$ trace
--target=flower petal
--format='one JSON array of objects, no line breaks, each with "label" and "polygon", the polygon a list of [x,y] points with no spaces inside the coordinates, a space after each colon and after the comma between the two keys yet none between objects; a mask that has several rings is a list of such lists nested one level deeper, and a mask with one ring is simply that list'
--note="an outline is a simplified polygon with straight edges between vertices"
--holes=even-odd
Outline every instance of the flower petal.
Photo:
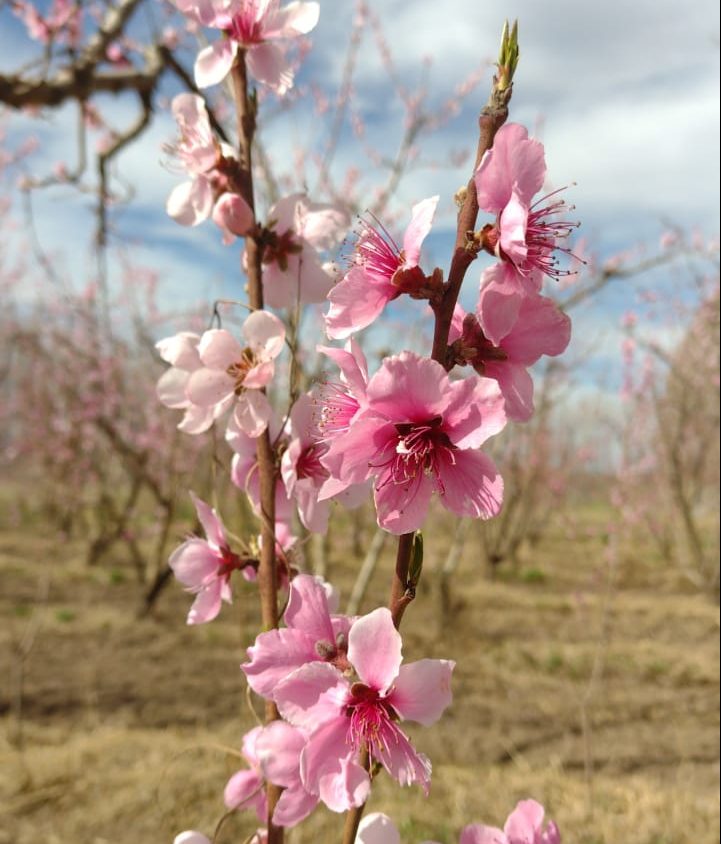
[{"label": "flower petal", "polygon": [[288,604],[284,617],[287,627],[293,629],[300,630],[306,634],[315,642],[325,641],[334,642],[335,638],[329,611],[327,594],[321,580],[313,576],[305,574],[298,574],[292,582]]},{"label": "flower petal", "polygon": [[344,279],[331,289],[327,297],[330,302],[330,309],[325,316],[326,332],[331,339],[345,339],[353,333],[371,325],[381,313],[387,304],[398,296],[398,290],[390,283],[373,281],[360,267],[355,267],[348,272]]},{"label": "flower petal", "polygon": [[402,639],[394,625],[390,611],[386,608],[381,607],[357,620],[349,632],[348,658],[364,684],[383,693],[389,689],[398,675],[402,660]]},{"label": "flower petal", "polygon": [[437,722],[445,710],[452,703],[451,678],[456,662],[444,660],[425,659],[401,666],[399,674],[388,700],[402,719],[417,722],[425,726],[431,726]]},{"label": "flower petal", "polygon": [[401,844],[401,840],[400,835],[396,827],[388,816],[380,813],[374,813],[364,817],[359,826],[355,844]]},{"label": "flower petal", "polygon": [[250,74],[258,81],[269,86],[280,96],[284,95],[293,86],[294,72],[282,50],[274,44],[264,43],[251,45],[247,50],[247,63]]},{"label": "flower petal", "polygon": [[441,477],[444,487],[440,500],[444,507],[459,516],[487,519],[499,513],[503,498],[503,481],[491,459],[480,451],[466,450],[455,452],[453,462],[445,455],[439,455]]},{"label": "flower petal", "polygon": [[308,730],[312,730],[322,724],[340,719],[345,723],[347,720],[343,711],[349,692],[349,683],[331,664],[320,662],[312,662],[298,669],[283,680],[275,689],[274,698],[283,717],[293,725]]},{"label": "flower petal", "polygon": [[267,699],[272,697],[277,686],[294,671],[310,662],[318,660],[319,656],[315,649],[315,640],[302,630],[278,629],[259,634],[254,644],[247,651],[249,661],[241,666],[251,688],[258,694]]},{"label": "flower petal", "polygon": [[230,72],[237,53],[237,43],[230,38],[220,38],[199,52],[194,67],[195,81],[198,87],[202,89],[221,83]]},{"label": "flower petal", "polygon": [[418,266],[423,242],[430,232],[440,196],[434,196],[415,205],[412,210],[412,218],[404,236],[404,244],[403,248],[406,268]]}]

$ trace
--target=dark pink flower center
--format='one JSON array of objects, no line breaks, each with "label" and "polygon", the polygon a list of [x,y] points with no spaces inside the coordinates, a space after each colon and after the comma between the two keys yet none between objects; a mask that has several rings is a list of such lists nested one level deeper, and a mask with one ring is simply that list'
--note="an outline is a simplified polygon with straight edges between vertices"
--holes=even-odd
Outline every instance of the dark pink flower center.
[{"label": "dark pink flower center", "polygon": [[380,222],[376,220],[376,227],[362,219],[363,228],[355,248],[354,262],[362,267],[368,275],[379,281],[390,282],[395,274],[405,263],[404,253]]},{"label": "dark pink flower center", "polygon": [[320,417],[317,422],[320,433],[324,440],[330,440],[348,431],[352,420],[360,408],[360,404],[351,394],[344,384],[332,382],[325,382],[320,391]]},{"label": "dark pink flower center", "polygon": [[293,231],[289,230],[280,235],[271,230],[267,232],[264,244],[263,263],[268,264],[277,263],[280,269],[284,272],[288,269],[290,256],[300,254],[303,249],[302,243],[298,237]]},{"label": "dark pink flower center", "polygon": [[529,210],[526,234],[526,240],[528,251],[524,269],[536,269],[555,280],[573,274],[572,270],[562,269],[558,266],[559,258],[557,252],[575,259],[573,252],[567,247],[559,245],[558,241],[567,239],[581,223],[558,218],[573,207],[567,205],[564,200],[555,199],[543,207],[538,206],[557,195],[560,191],[555,191],[538,200]]},{"label": "dark pink flower center", "polygon": [[378,750],[383,747],[387,748],[389,737],[394,734],[394,721],[395,715],[391,707],[381,696],[379,691],[361,683],[355,683],[351,688],[351,697],[346,707],[346,714],[350,719],[350,740],[355,748],[367,747],[372,757],[379,755]]},{"label": "dark pink flower center", "polygon": [[234,15],[229,24],[224,30],[227,36],[244,46],[250,46],[263,43],[263,22],[257,20],[257,5],[256,0],[245,0],[243,10]]},{"label": "dark pink flower center", "polygon": [[217,576],[229,580],[233,571],[244,569],[248,561],[243,561],[238,555],[234,553],[226,546],[220,549],[221,560],[219,560]]},{"label": "dark pink flower center", "polygon": [[245,348],[239,361],[235,362],[228,367],[226,371],[229,376],[234,379],[235,383],[234,392],[238,395],[242,394],[244,381],[247,375],[257,364],[256,358],[253,352],[250,348]]},{"label": "dark pink flower center", "polygon": [[327,447],[322,444],[313,444],[303,450],[296,464],[296,473],[299,480],[307,478],[312,480],[321,482],[325,480],[329,477],[329,472],[322,464],[320,458],[327,451]]},{"label": "dark pink flower center", "polygon": [[[447,458],[453,463],[455,459],[454,453],[456,449],[443,429],[443,418],[438,416],[426,422],[416,423],[403,423],[395,425],[398,437],[391,439],[384,449],[386,459],[374,468],[387,468],[387,477],[380,487],[390,483],[398,485],[407,484],[420,478],[422,474],[433,475],[442,493],[443,489],[441,478],[441,464],[443,457]],[[386,454],[392,447],[394,452],[390,455]]]}]

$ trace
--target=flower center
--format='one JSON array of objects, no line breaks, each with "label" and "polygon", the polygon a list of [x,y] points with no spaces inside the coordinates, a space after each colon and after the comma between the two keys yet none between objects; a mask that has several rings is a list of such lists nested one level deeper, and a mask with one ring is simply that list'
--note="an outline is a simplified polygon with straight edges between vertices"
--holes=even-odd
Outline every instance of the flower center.
[{"label": "flower center", "polygon": [[243,351],[241,359],[228,367],[226,371],[229,376],[235,380],[234,392],[239,397],[243,390],[243,385],[245,378],[250,370],[256,365],[256,361],[254,353],[250,348],[246,347]]},{"label": "flower center", "polygon": [[360,408],[359,402],[354,398],[343,384],[334,382],[325,382],[322,387],[319,394],[320,402],[320,412],[318,422],[318,428],[324,440],[329,440],[347,432],[353,419]]},{"label": "flower center", "polygon": [[280,235],[273,231],[268,232],[264,243],[263,262],[265,264],[277,263],[280,268],[284,273],[288,270],[289,256],[300,254],[303,248],[300,241],[292,230],[288,230]]},{"label": "flower center", "polygon": [[372,756],[378,756],[377,749],[387,745],[387,735],[392,729],[394,714],[389,704],[382,699],[378,691],[361,683],[355,683],[351,688],[351,698],[346,708],[346,714],[350,719],[350,738],[354,747],[360,749],[363,745],[367,746]]},{"label": "flower center", "polygon": [[318,481],[322,481],[329,477],[329,472],[321,463],[320,458],[328,449],[322,444],[315,444],[306,448],[302,453],[297,461],[296,470],[297,476],[299,480],[307,478]]},{"label": "flower center", "polygon": [[250,46],[264,42],[262,21],[257,20],[257,0],[245,0],[242,10],[233,16],[228,27],[224,30],[227,36],[245,46]]},{"label": "flower center", "polygon": [[[530,208],[527,222],[526,239],[528,251],[524,269],[536,269],[555,280],[573,274],[573,270],[563,269],[558,266],[559,258],[557,252],[572,258],[577,258],[569,248],[558,244],[558,240],[565,240],[580,226],[579,222],[558,219],[558,215],[574,210],[574,206],[568,206],[564,200],[553,199],[564,187],[541,198]],[[538,207],[547,200],[552,200],[543,207]]]},{"label": "flower center", "polygon": [[[393,452],[385,461],[377,466],[388,469],[388,476],[379,489],[389,483],[399,485],[407,484],[419,478],[424,473],[435,477],[442,494],[443,486],[440,478],[441,472],[441,458],[446,457],[455,462],[454,453],[456,449],[443,429],[443,418],[438,416],[426,422],[416,423],[403,423],[394,425],[398,435]],[[389,450],[393,445],[392,439],[385,449]]]},{"label": "flower center", "polygon": [[238,555],[234,553],[226,546],[220,548],[221,559],[218,566],[217,576],[229,580],[233,571],[243,569],[245,564]]},{"label": "flower center", "polygon": [[376,220],[377,228],[364,220],[360,220],[363,228],[355,247],[353,262],[361,266],[374,280],[390,282],[398,269],[404,265],[405,259],[403,252],[380,222]]}]

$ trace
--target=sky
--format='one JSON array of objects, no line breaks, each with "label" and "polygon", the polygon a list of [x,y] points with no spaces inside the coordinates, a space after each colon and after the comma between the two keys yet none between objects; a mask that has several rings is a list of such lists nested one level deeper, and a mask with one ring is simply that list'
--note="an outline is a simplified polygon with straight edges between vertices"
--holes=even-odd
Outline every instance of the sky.
[{"label": "sky", "polygon": [[[574,183],[567,194],[583,224],[583,234],[592,250],[605,257],[644,241],[654,250],[668,224],[694,229],[709,239],[719,232],[719,8],[707,0],[644,0],[626,1],[514,0],[370,0],[380,17],[401,79],[411,88],[427,72],[430,108],[445,101],[459,83],[482,64],[494,61],[504,18],[519,18],[521,53],[510,117],[536,131],[545,143],[550,183],[553,187]],[[161,145],[174,137],[174,126],[167,110],[160,109],[147,133],[119,160],[120,171],[136,192],[132,204],[116,218],[118,231],[140,261],[158,270],[171,301],[195,301],[216,291],[231,295],[237,282],[238,250],[222,247],[212,224],[190,231],[178,227],[164,213],[165,198],[180,177],[164,164]],[[93,215],[89,199],[65,187],[35,195],[36,226],[44,246],[79,283],[88,274]],[[363,115],[367,140],[394,154],[402,132],[403,114],[370,38],[364,38],[355,80],[354,108]],[[442,213],[428,243],[428,254],[441,265],[447,262],[454,226],[452,196],[468,176],[468,166],[413,169],[401,183],[394,207],[401,226],[412,202],[440,193]],[[354,6],[349,0],[321,0],[321,19],[297,84],[338,84],[345,59]],[[272,160],[301,186],[305,175],[297,165],[298,148],[321,151],[329,127],[308,109],[278,114],[262,134]],[[619,316],[635,302],[635,291],[620,285],[577,314],[577,337],[593,339],[597,353],[589,373],[608,371],[608,360],[618,358]],[[74,162],[74,110],[65,107],[40,122],[16,115],[9,126],[11,142],[32,131],[41,138],[40,148],[29,163],[35,173],[48,173],[57,161]],[[488,94],[489,71],[459,114],[440,132],[422,143],[421,160],[444,161],[451,150],[474,150],[476,113]],[[30,55],[21,28],[5,8],[0,13],[0,73],[15,67]],[[357,139],[346,125],[337,156],[339,173],[351,165],[361,169],[361,184],[371,202],[379,174],[365,161]],[[119,127],[132,120],[135,105],[122,98],[106,102],[106,112]],[[646,279],[646,284],[674,285],[674,277]],[[465,301],[471,307],[474,291],[467,291]]]}]

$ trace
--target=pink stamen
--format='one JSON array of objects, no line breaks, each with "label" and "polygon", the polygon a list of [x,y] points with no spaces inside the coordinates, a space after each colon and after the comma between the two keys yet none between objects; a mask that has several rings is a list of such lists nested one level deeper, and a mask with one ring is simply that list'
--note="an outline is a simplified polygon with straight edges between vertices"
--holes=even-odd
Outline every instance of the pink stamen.
[{"label": "pink stamen", "polygon": [[574,270],[562,269],[558,266],[559,259],[556,253],[561,253],[580,261],[569,248],[558,245],[557,241],[566,239],[580,226],[580,222],[554,219],[558,215],[568,210],[573,210],[573,206],[568,206],[564,200],[557,199],[544,207],[538,207],[567,188],[560,188],[542,197],[532,205],[529,211],[526,233],[526,240],[528,251],[523,267],[519,268],[524,273],[535,269],[556,280],[574,274]]}]

